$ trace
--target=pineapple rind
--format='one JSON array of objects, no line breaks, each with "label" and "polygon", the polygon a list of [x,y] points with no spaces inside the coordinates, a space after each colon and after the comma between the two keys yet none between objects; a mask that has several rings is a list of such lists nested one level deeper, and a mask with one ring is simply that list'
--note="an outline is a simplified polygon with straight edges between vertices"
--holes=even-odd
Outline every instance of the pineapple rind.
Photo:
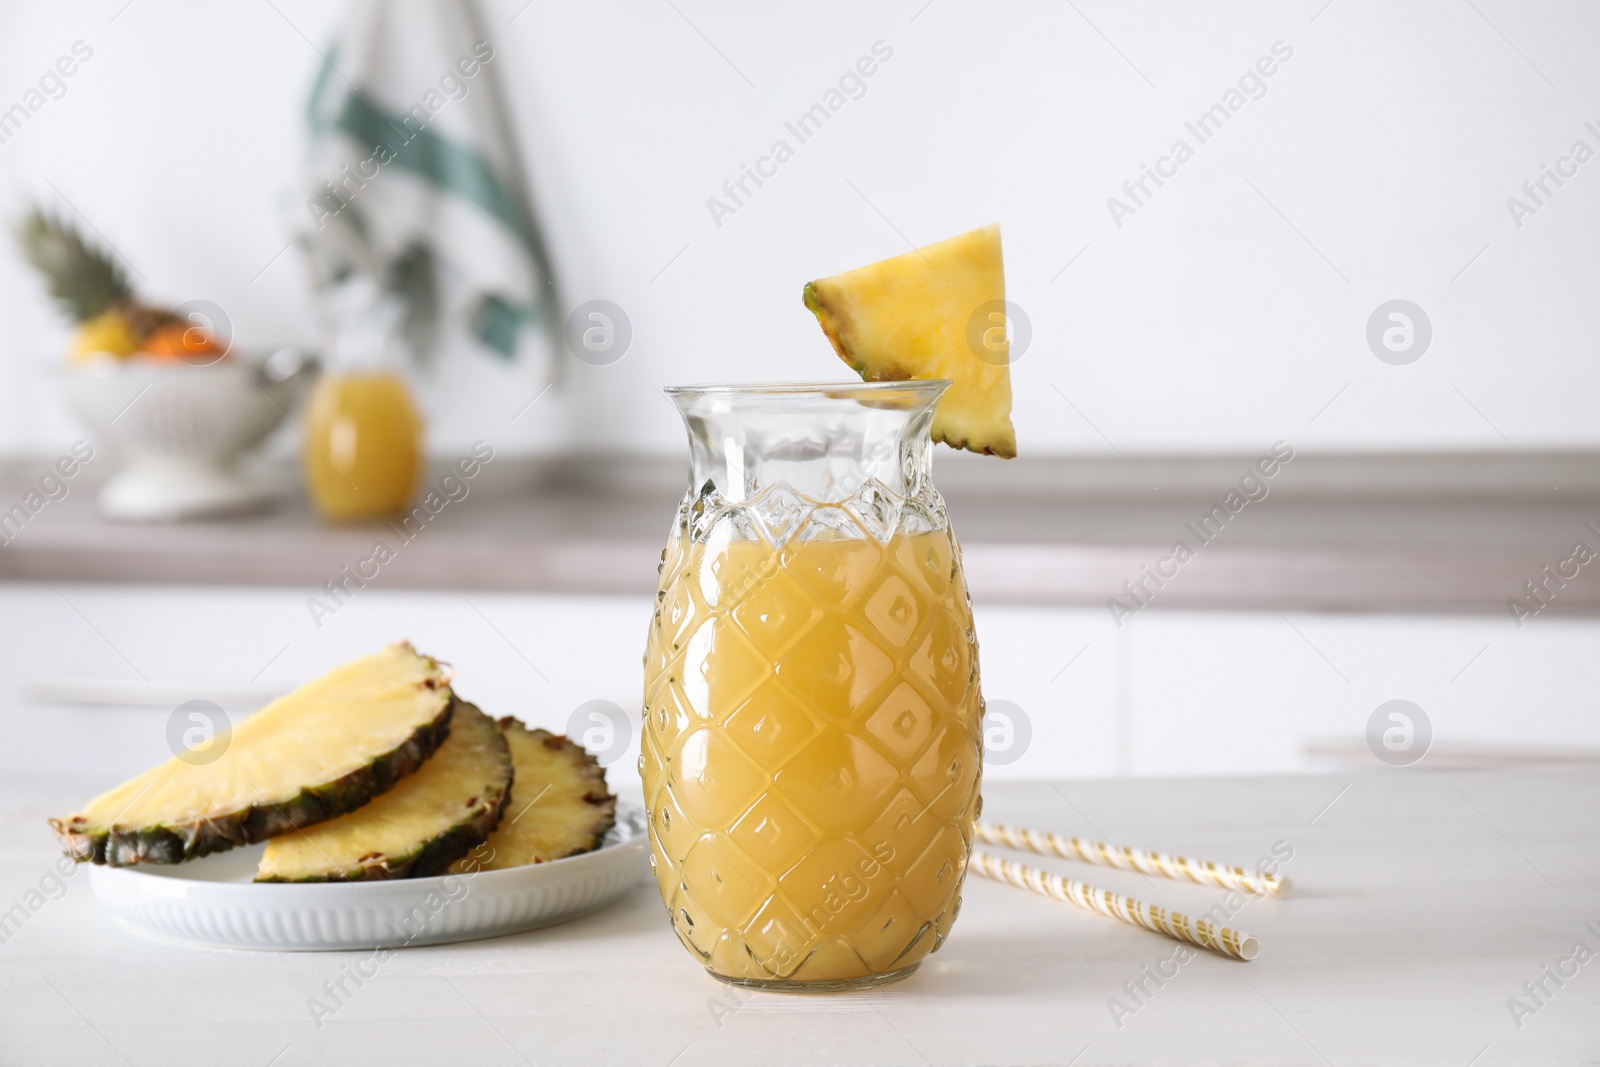
[{"label": "pineapple rind", "polygon": [[173,864],[260,841],[354,811],[393,787],[399,780],[416,771],[448,736],[454,704],[448,702],[439,718],[420,727],[404,744],[356,771],[321,786],[308,787],[286,802],[253,806],[240,811],[194,823],[136,828],[113,827],[86,834],[74,834],[55,818],[49,821],[74,859],[117,867],[145,863]]},{"label": "pineapple rind", "polygon": [[[452,864],[485,841],[501,820],[511,793],[514,771],[510,751],[500,731],[496,730],[498,764],[494,776],[479,793],[481,803],[464,818],[441,831],[415,843],[402,852],[391,851],[341,867],[326,868],[298,877],[287,877],[277,873],[258,874],[254,881],[262,883],[307,883],[388,880],[431,876],[445,873]],[[454,698],[452,704],[476,718],[483,713],[473,704]],[[262,868],[266,868],[269,857],[263,857]],[[452,721],[459,724],[463,717],[457,716]]]},{"label": "pineapple rind", "polygon": [[[541,729],[530,729],[514,717],[503,717],[496,723],[507,738],[517,773],[507,811],[510,821],[489,836],[484,849],[460,859],[451,869],[457,873],[504,869],[565,858],[596,850],[614,825],[617,799],[607,788],[604,768],[581,746],[566,737]],[[554,844],[550,840],[551,822],[568,822]],[[552,771],[571,774],[567,782],[558,782]],[[558,795],[547,799],[544,790],[559,787]],[[546,757],[554,753],[559,765],[552,769]]]},{"label": "pineapple rind", "polygon": [[[86,826],[82,814],[48,820],[66,854],[77,861],[125,867],[141,863],[177,863],[259,841],[353,811],[389,789],[420,767],[448,736],[455,702],[435,659],[418,655],[434,675],[421,684],[440,693],[439,709],[433,718],[420,724],[402,743],[361,766],[327,782],[305,786],[288,799],[247,805],[234,811],[209,814],[194,821],[137,825]],[[409,645],[395,646],[417,655]]]}]

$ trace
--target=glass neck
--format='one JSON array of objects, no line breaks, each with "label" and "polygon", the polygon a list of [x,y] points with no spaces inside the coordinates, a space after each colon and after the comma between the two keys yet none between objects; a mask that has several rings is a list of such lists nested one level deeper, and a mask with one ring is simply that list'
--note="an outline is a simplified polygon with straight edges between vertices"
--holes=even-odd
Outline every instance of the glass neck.
[{"label": "glass neck", "polygon": [[408,366],[412,352],[407,332],[407,307],[395,293],[382,290],[369,277],[357,274],[326,290],[322,297],[325,334],[325,359],[329,372],[357,376],[402,373]]},{"label": "glass neck", "polygon": [[[944,527],[943,505],[932,485],[930,428],[936,404],[949,383],[942,381],[869,383],[684,387],[666,390],[685,420],[690,444],[690,490],[684,506],[718,511],[718,521],[741,509],[747,522],[734,521],[746,539],[755,535],[775,543],[818,535],[818,522],[835,537],[869,536],[882,540],[911,526],[930,530]],[[776,511],[796,521],[768,522],[765,513]]]}]

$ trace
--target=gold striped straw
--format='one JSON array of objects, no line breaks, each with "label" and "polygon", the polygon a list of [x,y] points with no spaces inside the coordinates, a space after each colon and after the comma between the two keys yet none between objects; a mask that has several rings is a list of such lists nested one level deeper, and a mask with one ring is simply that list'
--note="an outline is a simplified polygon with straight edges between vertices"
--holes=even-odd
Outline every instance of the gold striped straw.
[{"label": "gold striped straw", "polygon": [[1253,960],[1259,954],[1259,943],[1255,937],[1140,902],[1127,897],[976,850],[971,854],[970,867],[982,876],[1060,900],[1243,961]]},{"label": "gold striped straw", "polygon": [[991,823],[978,823],[976,837],[984,843],[1108,867],[1236,890],[1252,895],[1287,896],[1289,889],[1288,877],[1178,856],[1124,847],[1052,833]]}]

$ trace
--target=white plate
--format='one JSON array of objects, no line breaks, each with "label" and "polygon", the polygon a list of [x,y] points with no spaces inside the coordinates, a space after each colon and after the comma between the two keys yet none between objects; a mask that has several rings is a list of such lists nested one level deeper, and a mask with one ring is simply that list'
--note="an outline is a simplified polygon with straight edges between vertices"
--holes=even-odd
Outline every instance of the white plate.
[{"label": "white plate", "polygon": [[251,883],[264,843],[178,865],[117,868],[94,866],[89,871],[93,892],[112,913],[142,933],[210,947],[289,951],[347,950],[436,944],[495,936],[544,926],[593,913],[614,903],[639,883],[646,871],[644,814],[630,805],[619,805],[616,825],[597,851],[557,861],[475,874],[386,881],[313,884],[259,884]]}]

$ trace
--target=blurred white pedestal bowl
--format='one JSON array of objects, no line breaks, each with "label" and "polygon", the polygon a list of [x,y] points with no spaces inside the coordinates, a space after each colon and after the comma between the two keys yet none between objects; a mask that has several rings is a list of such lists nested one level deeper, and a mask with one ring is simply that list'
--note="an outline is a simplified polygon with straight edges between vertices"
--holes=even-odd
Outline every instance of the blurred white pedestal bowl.
[{"label": "blurred white pedestal bowl", "polygon": [[314,372],[314,360],[287,348],[264,360],[235,357],[205,366],[144,361],[92,364],[67,371],[63,386],[70,407],[90,431],[126,463],[103,487],[98,502],[104,516],[118,520],[156,522],[234,515],[261,509],[273,502],[272,490],[249,479],[237,469],[239,459],[287,417]]}]

